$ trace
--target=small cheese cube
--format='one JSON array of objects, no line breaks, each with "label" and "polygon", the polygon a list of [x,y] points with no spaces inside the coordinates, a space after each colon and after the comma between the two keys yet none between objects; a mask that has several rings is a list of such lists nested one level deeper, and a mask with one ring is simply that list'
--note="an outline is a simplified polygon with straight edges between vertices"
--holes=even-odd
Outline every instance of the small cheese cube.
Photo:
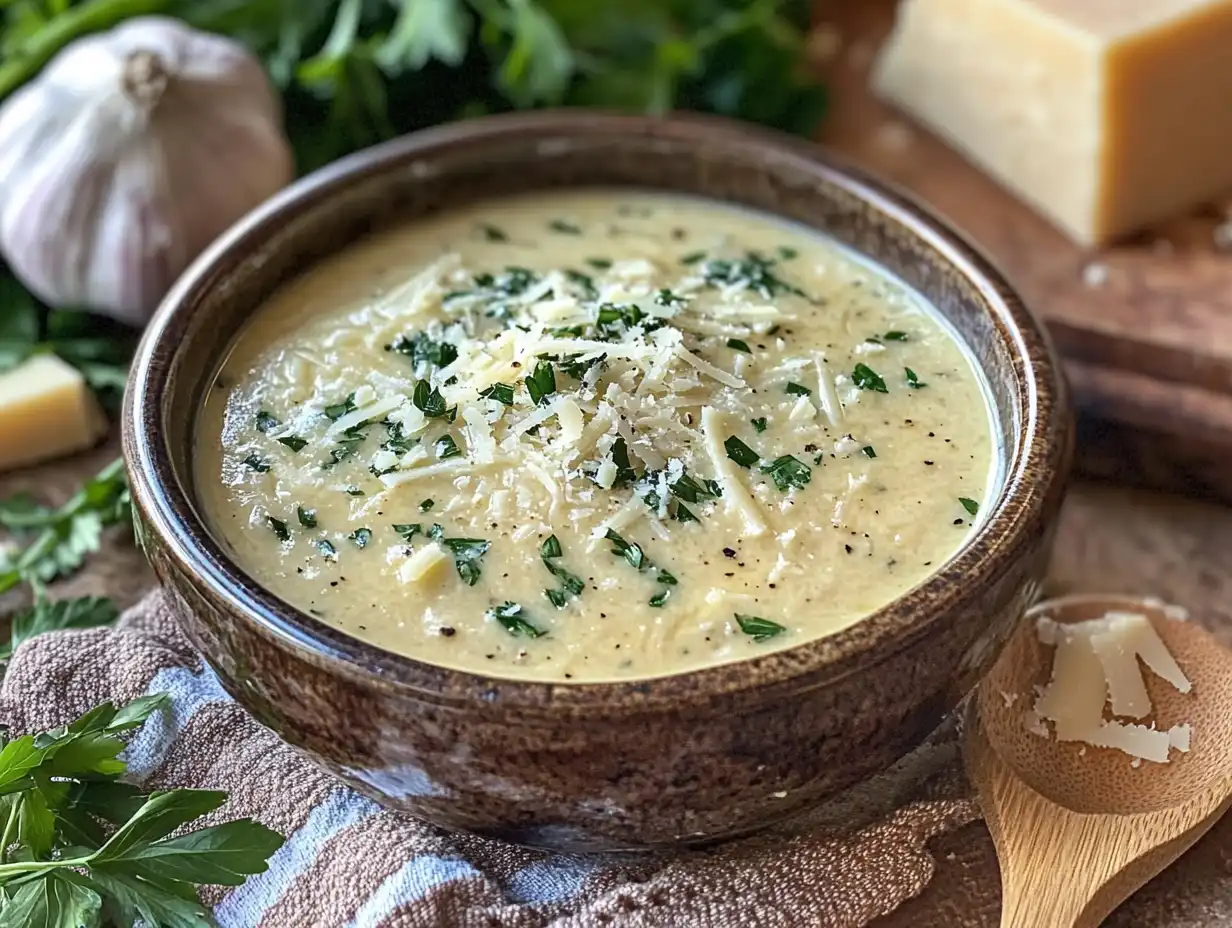
[{"label": "small cheese cube", "polygon": [[428,580],[450,561],[450,556],[443,546],[437,542],[433,542],[413,552],[415,553],[398,567],[398,580],[403,583],[422,583]]},{"label": "small cheese cube", "polygon": [[917,118],[1081,244],[1097,245],[1185,211],[1232,189],[1232,54],[1232,4],[1226,0],[903,0],[896,29],[878,62],[873,82],[879,94]]},{"label": "small cheese cube", "polygon": [[87,449],[99,441],[107,431],[106,418],[80,372],[55,355],[39,354],[0,376],[0,471],[18,468]]}]

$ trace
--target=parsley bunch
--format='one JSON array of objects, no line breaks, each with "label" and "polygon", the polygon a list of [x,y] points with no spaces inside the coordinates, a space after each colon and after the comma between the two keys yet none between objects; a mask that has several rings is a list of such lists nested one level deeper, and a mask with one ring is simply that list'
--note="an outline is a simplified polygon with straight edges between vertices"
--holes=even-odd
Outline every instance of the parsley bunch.
[{"label": "parsley bunch", "polygon": [[139,727],[167,698],[156,694],[118,708],[106,701],[63,728],[0,742],[0,904],[0,928],[98,928],[103,925],[133,926],[139,919],[153,928],[207,928],[215,923],[196,897],[196,884],[240,885],[249,875],[265,871],[267,858],[284,843],[282,837],[255,821],[244,819],[187,832],[181,828],[219,807],[226,799],[225,792],[179,789],[148,794],[119,780],[127,765],[118,757],[125,744],[119,734]]}]

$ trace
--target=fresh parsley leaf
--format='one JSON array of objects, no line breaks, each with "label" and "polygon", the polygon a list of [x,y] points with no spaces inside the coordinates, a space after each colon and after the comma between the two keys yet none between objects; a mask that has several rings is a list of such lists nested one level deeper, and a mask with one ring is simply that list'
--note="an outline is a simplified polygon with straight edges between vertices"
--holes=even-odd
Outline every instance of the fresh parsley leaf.
[{"label": "fresh parsley leaf", "polygon": [[557,558],[563,556],[563,550],[556,535],[552,534],[540,545],[540,553],[542,558]]},{"label": "fresh parsley leaf", "polygon": [[726,343],[728,348],[751,354],[751,349],[745,341],[733,338],[729,338]]},{"label": "fresh parsley leaf", "polygon": [[297,453],[307,445],[308,441],[298,436],[290,435],[277,438],[276,441],[290,449],[293,452]]},{"label": "fresh parsley leaf", "polygon": [[286,522],[271,515],[267,515],[266,520],[268,526],[271,530],[281,542],[288,542],[292,536]]},{"label": "fresh parsley leaf", "polygon": [[425,333],[421,332],[411,336],[403,336],[390,346],[391,351],[410,357],[416,365],[430,365],[440,368],[446,367],[458,358],[458,351],[455,345],[444,340],[438,341],[433,339]]},{"label": "fresh parsley leaf", "polygon": [[407,524],[395,524],[392,526],[395,532],[399,534],[405,541],[410,542],[416,535],[425,533],[421,523],[409,523]]},{"label": "fresh parsley leaf", "polygon": [[319,539],[316,543],[316,547],[321,554],[328,558],[335,558],[337,554],[336,547],[327,539]]},{"label": "fresh parsley leaf", "polygon": [[256,426],[258,430],[263,433],[268,433],[280,424],[278,419],[271,413],[265,410],[261,410],[256,417]]},{"label": "fresh parsley leaf", "polygon": [[779,635],[787,630],[784,626],[770,620],[756,616],[736,613],[735,617],[739,627],[744,634],[751,636],[755,642],[761,642]]},{"label": "fresh parsley leaf", "polygon": [[581,235],[581,228],[575,224],[561,219],[553,219],[549,224],[549,228],[553,231],[562,234],[575,235]]},{"label": "fresh parsley leaf", "polygon": [[889,392],[884,379],[864,363],[857,363],[853,369],[852,378],[853,382],[859,389],[883,393]]},{"label": "fresh parsley leaf", "polygon": [[448,418],[451,422],[456,414],[456,408],[447,408],[446,403],[438,388],[432,386],[425,380],[417,381],[413,390],[412,401],[415,407],[422,411],[427,418]]},{"label": "fresh parsley leaf", "polygon": [[788,382],[784,388],[784,392],[791,395],[800,396],[809,396],[812,392],[810,388],[794,382]]},{"label": "fresh parsley leaf", "polygon": [[654,608],[661,608],[665,603],[669,597],[671,592],[670,588],[660,590],[652,596],[648,601],[648,605]]},{"label": "fresh parsley leaf", "polygon": [[712,480],[698,481],[683,472],[674,482],[669,484],[669,489],[673,495],[688,502],[695,503],[717,498],[721,496],[721,489],[717,482]]},{"label": "fresh parsley leaf", "polygon": [[492,224],[481,223],[479,227],[485,239],[491,242],[507,242],[509,239],[508,235],[500,228]]},{"label": "fresh parsley leaf", "polygon": [[682,503],[678,502],[675,507],[675,520],[681,523],[696,522],[700,521],[695,514]]},{"label": "fresh parsley leaf", "polygon": [[974,516],[978,514],[980,506],[978,502],[970,498],[960,497],[958,500],[969,515]]},{"label": "fresh parsley leaf", "polygon": [[255,453],[250,453],[242,462],[249,470],[258,473],[265,473],[270,471],[271,465],[261,457]]},{"label": "fresh parsley leaf", "polygon": [[774,268],[778,262],[757,252],[749,251],[742,260],[710,259],[702,265],[703,278],[711,286],[724,289],[734,287],[752,290],[764,299],[772,299],[785,293],[807,298],[805,292],[776,275]]},{"label": "fresh parsley leaf", "polygon": [[863,454],[868,458],[872,459],[877,457],[874,447],[870,445],[871,446],[865,446],[861,449]]},{"label": "fresh parsley leaf", "polygon": [[372,531],[364,526],[355,530],[347,536],[351,540],[361,549],[367,546],[372,536]]},{"label": "fresh parsley leaf", "polygon": [[704,251],[695,251],[687,254],[681,257],[680,262],[682,265],[691,266],[699,263],[705,259],[707,253]]},{"label": "fresh parsley leaf", "polygon": [[490,549],[490,542],[484,539],[464,538],[441,538],[436,539],[453,554],[455,568],[460,577],[467,585],[472,586],[476,584],[481,575],[481,558]]},{"label": "fresh parsley leaf", "polygon": [[536,638],[546,635],[546,631],[537,627],[525,618],[525,612],[522,606],[516,603],[507,601],[501,605],[488,609],[485,614],[489,619],[497,621],[512,635]]},{"label": "fresh parsley leaf", "polygon": [[104,598],[87,596],[78,598],[52,601],[39,597],[31,608],[17,614],[12,621],[11,637],[8,644],[0,648],[0,661],[8,661],[19,645],[28,639],[46,632],[67,629],[81,629],[111,624],[118,616],[118,611],[112,601]]},{"label": "fresh parsley leaf", "polygon": [[759,455],[736,436],[730,436],[724,441],[724,446],[730,459],[742,467],[749,468],[756,464],[760,459]]},{"label": "fresh parsley leaf", "polygon": [[752,425],[757,433],[763,433],[767,427],[767,420],[764,416],[750,420]]},{"label": "fresh parsley leaf", "polygon": [[297,506],[297,515],[299,523],[306,528],[316,528],[318,523],[316,511],[311,509],[306,509],[302,506]]},{"label": "fresh parsley leaf", "polygon": [[435,501],[430,498],[426,498],[421,501],[418,508],[420,512],[426,513],[433,509],[435,505]]},{"label": "fresh parsley leaf", "polygon": [[909,388],[918,389],[927,386],[927,383],[920,381],[914,371],[910,368],[904,368],[906,381]]},{"label": "fresh parsley leaf", "polygon": [[365,491],[358,487],[353,485],[350,485],[344,488],[344,492],[348,495],[354,497],[361,497],[366,495]]},{"label": "fresh parsley leaf", "polygon": [[324,408],[324,413],[330,420],[337,420],[350,413],[356,409],[355,398],[355,393],[352,391],[342,403],[331,405]]},{"label": "fresh parsley leaf", "polygon": [[545,566],[551,574],[561,582],[563,589],[559,591],[545,590],[545,595],[558,608],[563,608],[568,595],[579,596],[584,591],[585,585],[583,580],[563,567],[558,562],[563,555],[563,551],[557,536],[552,534],[540,545],[540,554]]},{"label": "fresh parsley leaf", "polygon": [[548,397],[557,392],[557,386],[554,367],[550,361],[540,360],[531,375],[525,378],[525,383],[532,402],[537,405],[541,403]]},{"label": "fresh parsley leaf", "polygon": [[901,331],[894,330],[884,333],[881,337],[882,339],[890,341],[908,341],[909,337],[908,333]]},{"label": "fresh parsley leaf", "polygon": [[610,269],[612,265],[612,260],[605,258],[587,258],[586,263],[596,270],[605,270]]},{"label": "fresh parsley leaf", "polygon": [[506,406],[512,406],[514,402],[515,387],[504,383],[495,383],[479,393],[481,397],[493,399]]},{"label": "fresh parsley leaf", "polygon": [[761,466],[761,472],[770,475],[779,491],[786,491],[792,488],[803,488],[811,481],[811,468],[791,455],[784,455],[777,458],[772,462]]},{"label": "fresh parsley leaf", "polygon": [[643,550],[639,545],[629,542],[612,529],[608,529],[604,537],[613,543],[612,553],[625,558],[634,569],[642,570],[648,563]]},{"label": "fresh parsley leaf", "polygon": [[439,460],[444,460],[455,457],[461,456],[462,452],[451,435],[446,434],[437,440],[434,446],[435,453]]}]

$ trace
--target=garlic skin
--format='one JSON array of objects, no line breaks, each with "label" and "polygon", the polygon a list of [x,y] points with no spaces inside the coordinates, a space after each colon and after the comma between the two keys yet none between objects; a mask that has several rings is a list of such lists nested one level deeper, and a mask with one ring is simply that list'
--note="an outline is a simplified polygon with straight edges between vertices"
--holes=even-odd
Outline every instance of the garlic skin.
[{"label": "garlic skin", "polygon": [[97,310],[134,325],[143,325],[180,273],[218,234],[293,179],[293,155],[281,129],[281,103],[260,64],[241,45],[161,16],[131,19],[109,32],[83,38],[62,50],[37,77],[0,105],[0,254],[28,288],[52,306]]}]

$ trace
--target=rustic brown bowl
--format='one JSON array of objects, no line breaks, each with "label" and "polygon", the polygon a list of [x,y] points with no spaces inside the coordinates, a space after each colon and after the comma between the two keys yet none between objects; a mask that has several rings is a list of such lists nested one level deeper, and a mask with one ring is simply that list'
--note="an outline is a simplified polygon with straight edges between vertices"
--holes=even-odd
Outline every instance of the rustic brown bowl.
[{"label": "rustic brown bowl", "polygon": [[[486,118],[428,130],[351,156],[302,180],[244,219],[197,261],[170,293],[144,336],[126,398],[124,441],[140,538],[186,632],[235,699],[292,744],[362,793],[446,827],[557,850],[657,849],[747,833],[792,815],[887,766],[921,741],[988,668],[1041,585],[1071,454],[1071,422],[1057,359],[1042,328],[996,270],[964,240],[918,205],[804,142],[733,123],[694,117],[658,119],[564,111]],[[580,685],[516,682],[449,670],[392,654],[329,627],[273,596],[236,564],[194,505],[193,437],[196,414],[229,344],[253,311],[278,285],[373,229],[477,198],[536,188],[613,185],[687,192],[769,211],[824,231],[878,261],[934,302],[969,342],[992,385],[1007,458],[1004,488],[971,542],[930,579],[866,620],[835,635],[743,662],[644,681]]]}]

